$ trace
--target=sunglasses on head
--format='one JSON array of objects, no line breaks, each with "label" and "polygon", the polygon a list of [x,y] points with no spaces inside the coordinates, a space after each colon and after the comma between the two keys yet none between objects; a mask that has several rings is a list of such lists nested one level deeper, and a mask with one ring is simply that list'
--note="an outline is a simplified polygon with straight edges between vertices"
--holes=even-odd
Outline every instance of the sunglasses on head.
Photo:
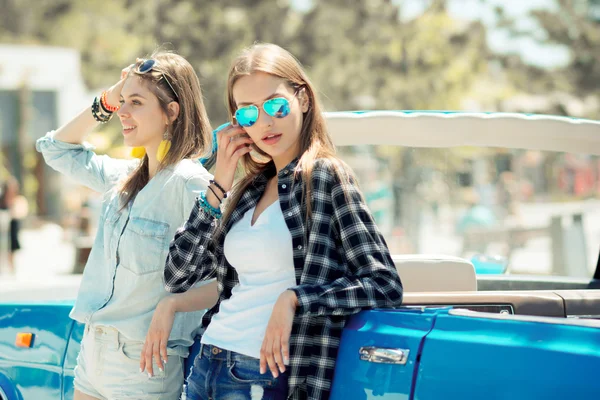
[{"label": "sunglasses on head", "polygon": [[[284,97],[275,97],[267,100],[263,102],[262,107],[266,114],[275,118],[283,118],[290,114],[290,101]],[[255,124],[259,116],[259,108],[255,105],[249,105],[238,108],[235,114],[235,118],[240,126],[245,127],[249,127]],[[300,89],[298,89],[294,94],[295,97]]]},{"label": "sunglasses on head", "polygon": [[[154,68],[157,64],[156,60],[152,59],[146,59],[148,60],[143,60],[138,66],[136,70],[137,74],[145,74],[153,70]],[[177,99],[178,100],[180,99],[179,98],[177,93],[166,76],[163,72],[156,70],[160,72],[162,77],[166,82],[170,88]]]}]

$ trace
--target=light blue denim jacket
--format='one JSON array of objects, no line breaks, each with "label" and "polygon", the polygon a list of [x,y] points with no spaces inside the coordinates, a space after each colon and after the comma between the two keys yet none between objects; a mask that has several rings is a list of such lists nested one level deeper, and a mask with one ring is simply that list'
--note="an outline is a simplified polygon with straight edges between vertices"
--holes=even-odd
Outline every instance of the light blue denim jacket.
[{"label": "light blue denim jacket", "polygon": [[[206,189],[212,177],[198,161],[184,160],[157,173],[128,206],[121,210],[116,185],[139,164],[139,160],[119,160],[97,155],[89,144],[76,145],[55,140],[51,132],[37,141],[36,146],[50,167],[103,194],[103,204],[98,231],[86,265],[75,305],[71,312],[71,318],[83,323],[104,325],[114,327],[129,339],[144,341],[156,306],[161,299],[167,295],[163,282],[163,271],[170,241],[179,227],[187,220],[199,192]],[[169,340],[168,353],[186,356],[204,312],[177,313]]]}]

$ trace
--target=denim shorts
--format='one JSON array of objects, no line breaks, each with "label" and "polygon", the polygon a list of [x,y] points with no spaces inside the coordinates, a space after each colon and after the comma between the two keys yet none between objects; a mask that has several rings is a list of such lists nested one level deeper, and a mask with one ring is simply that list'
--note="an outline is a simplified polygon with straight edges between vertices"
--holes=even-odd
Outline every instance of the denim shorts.
[{"label": "denim shorts", "polygon": [[114,328],[103,326],[94,326],[86,325],[76,366],[74,370],[74,385],[76,390],[99,399],[135,399],[142,400],[149,399],[179,400],[183,386],[183,359],[175,355],[169,355],[167,363],[163,372],[159,370],[157,364],[153,363],[153,377],[149,377],[145,370],[142,374],[139,370],[140,354],[144,343],[137,341],[132,341],[126,338]]},{"label": "denim shorts", "polygon": [[260,367],[258,359],[222,349],[215,346],[203,344],[198,355],[195,359],[181,400],[286,400],[288,393],[288,370],[274,379],[269,369],[265,374],[260,375]]}]

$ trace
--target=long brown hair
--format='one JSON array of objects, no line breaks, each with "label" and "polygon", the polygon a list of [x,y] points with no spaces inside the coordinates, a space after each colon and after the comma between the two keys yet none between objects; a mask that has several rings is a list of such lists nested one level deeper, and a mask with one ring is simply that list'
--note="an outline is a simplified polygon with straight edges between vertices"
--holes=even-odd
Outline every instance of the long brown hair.
[{"label": "long brown hair", "polygon": [[[273,44],[256,44],[243,50],[233,62],[229,72],[226,101],[231,121],[237,108],[233,95],[233,88],[238,79],[256,72],[264,72],[287,81],[287,84],[301,95],[308,97],[309,109],[304,113],[303,122],[299,139],[299,155],[298,169],[302,171],[303,189],[308,221],[312,215],[312,205],[311,201],[312,187],[311,177],[314,164],[317,159],[327,159],[331,161],[336,174],[342,182],[348,182],[352,172],[345,163],[337,157],[335,148],[328,132],[320,103],[316,95],[316,90],[297,59],[285,49]],[[235,186],[223,218],[223,226],[227,222],[245,190],[256,176],[273,166],[269,156],[254,145],[254,150],[261,156],[262,160],[257,160],[250,154],[244,155],[240,162],[245,174]]]},{"label": "long brown hair", "polygon": [[[178,116],[168,128],[171,141],[171,147],[164,160],[159,163],[158,171],[175,164],[186,158],[197,158],[211,149],[212,131],[204,104],[199,80],[193,68],[187,60],[179,55],[169,52],[157,51],[150,57],[157,61],[152,71],[145,74],[136,73],[138,67],[145,60],[138,60],[129,73],[130,78],[137,77],[157,98],[162,111],[168,115],[168,104],[174,101],[179,103],[180,110]],[[146,154],[140,164],[124,181],[120,188],[122,206],[125,207],[149,181],[148,157]],[[163,73],[169,81],[173,88],[164,80]]]}]

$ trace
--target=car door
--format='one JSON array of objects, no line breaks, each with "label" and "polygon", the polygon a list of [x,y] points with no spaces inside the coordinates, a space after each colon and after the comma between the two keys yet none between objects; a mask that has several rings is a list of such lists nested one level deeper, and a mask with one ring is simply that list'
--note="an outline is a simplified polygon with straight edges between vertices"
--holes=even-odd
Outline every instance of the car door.
[{"label": "car door", "polygon": [[[61,398],[62,392],[63,364],[66,350],[73,322],[68,316],[72,305],[63,303],[51,304],[24,303],[18,304],[8,304],[0,304],[0,338],[0,387],[6,396],[6,400],[23,399],[55,400]],[[26,342],[17,339],[19,334],[31,335]]]},{"label": "car door", "polygon": [[414,399],[424,400],[435,399],[509,399],[513,400],[562,398],[575,399],[585,399],[596,398],[600,388],[600,382],[596,376],[600,366],[600,321],[567,319],[482,313],[464,310],[439,311],[435,319],[434,327],[424,340],[416,379]]},{"label": "car door", "polygon": [[581,399],[593,398],[600,389],[600,381],[594,378],[600,367],[600,321],[487,313],[447,308],[411,308],[365,311],[351,318],[343,333],[336,365],[331,399],[413,399],[417,400],[442,399],[519,399],[558,398]]},{"label": "car door", "polygon": [[339,348],[331,396],[332,399],[409,399],[412,393],[414,375],[417,369],[420,350],[423,340],[433,327],[437,310],[431,309],[401,309],[397,310],[375,310],[362,312],[352,317],[348,322],[344,330]]}]

